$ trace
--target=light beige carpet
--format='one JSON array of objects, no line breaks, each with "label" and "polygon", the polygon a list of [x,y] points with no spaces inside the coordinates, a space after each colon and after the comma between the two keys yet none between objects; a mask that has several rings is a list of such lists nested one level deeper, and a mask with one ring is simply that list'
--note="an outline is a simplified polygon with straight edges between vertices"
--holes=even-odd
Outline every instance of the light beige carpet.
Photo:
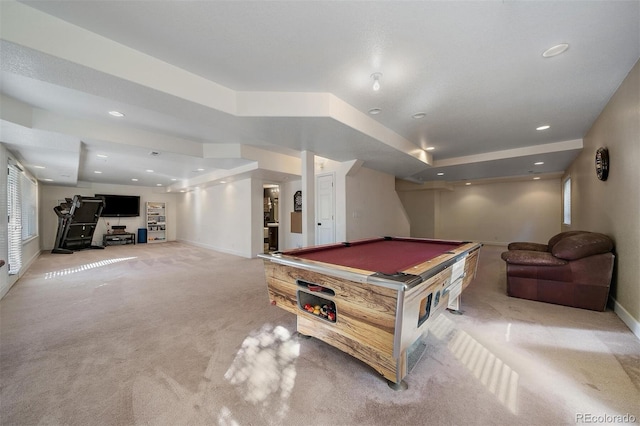
[{"label": "light beige carpet", "polygon": [[269,304],[261,259],[245,259],[179,243],[116,246],[66,255],[44,253],[0,303],[0,421],[2,425],[469,425],[537,425],[591,423],[595,420],[623,423],[625,419],[640,422],[640,342],[612,311],[602,313],[509,298],[505,294],[504,264],[499,257],[501,247],[483,246],[477,279],[462,296],[462,317],[446,313],[437,318],[424,342],[427,351],[406,379],[408,390],[394,392],[375,371],[351,357],[315,339],[301,340],[295,333],[295,316]]}]

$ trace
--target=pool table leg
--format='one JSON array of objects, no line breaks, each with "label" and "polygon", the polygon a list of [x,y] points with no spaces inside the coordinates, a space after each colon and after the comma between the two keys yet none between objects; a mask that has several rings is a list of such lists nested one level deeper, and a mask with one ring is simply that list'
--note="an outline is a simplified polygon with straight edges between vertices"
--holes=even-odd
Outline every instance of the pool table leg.
[{"label": "pool table leg", "polygon": [[390,388],[396,391],[399,391],[408,389],[408,387],[407,383],[403,380],[400,381],[400,383],[396,383],[392,381],[388,380],[387,379],[387,383]]},{"label": "pool table leg", "polygon": [[298,330],[297,333],[296,331],[298,337],[302,339],[304,339],[306,340],[311,338],[312,336],[300,333]]},{"label": "pool table leg", "polygon": [[458,296],[451,300],[450,299],[447,306],[447,310],[453,314],[458,315],[462,315],[463,313],[464,312],[460,310],[460,295],[458,295]]}]

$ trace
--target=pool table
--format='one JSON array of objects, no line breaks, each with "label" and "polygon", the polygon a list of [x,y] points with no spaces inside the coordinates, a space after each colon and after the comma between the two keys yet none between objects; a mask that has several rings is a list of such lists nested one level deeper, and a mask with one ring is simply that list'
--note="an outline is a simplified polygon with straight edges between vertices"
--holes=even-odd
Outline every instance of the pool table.
[{"label": "pool table", "polygon": [[415,353],[422,346],[418,343],[436,314],[445,309],[458,311],[461,292],[468,286],[475,276],[481,243],[398,237],[380,237],[349,242],[317,246],[259,255],[263,259],[270,303],[297,315],[297,332],[302,335],[315,337],[353,356],[377,370],[395,390],[407,387],[403,380],[419,358]]}]

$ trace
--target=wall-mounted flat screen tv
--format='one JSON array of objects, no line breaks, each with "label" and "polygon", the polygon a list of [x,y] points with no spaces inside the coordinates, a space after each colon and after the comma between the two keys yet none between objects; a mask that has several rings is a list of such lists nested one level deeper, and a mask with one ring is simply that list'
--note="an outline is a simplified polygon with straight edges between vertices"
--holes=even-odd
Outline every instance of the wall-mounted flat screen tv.
[{"label": "wall-mounted flat screen tv", "polygon": [[103,217],[133,217],[140,216],[140,196],[118,195],[95,194],[96,197],[104,197],[105,201],[105,205],[101,215]]}]

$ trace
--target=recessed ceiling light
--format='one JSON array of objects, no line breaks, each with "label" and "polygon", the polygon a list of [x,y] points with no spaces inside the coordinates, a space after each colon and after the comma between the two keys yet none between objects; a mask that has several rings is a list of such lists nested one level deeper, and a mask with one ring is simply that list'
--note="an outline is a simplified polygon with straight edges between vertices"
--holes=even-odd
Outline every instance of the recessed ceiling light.
[{"label": "recessed ceiling light", "polygon": [[202,168],[198,168],[197,171],[203,171],[206,169]]},{"label": "recessed ceiling light", "polygon": [[46,179],[43,179],[43,181],[49,182],[53,182],[53,179],[48,178],[44,178]]},{"label": "recessed ceiling light", "polygon": [[442,176],[445,174],[443,172],[439,172],[438,174],[437,172],[437,176]]},{"label": "recessed ceiling light", "polygon": [[422,112],[416,112],[418,113],[414,113],[412,116],[413,119],[421,119],[425,117],[426,117],[426,113]]},{"label": "recessed ceiling light", "polygon": [[95,174],[102,174],[102,172],[100,171],[94,171]]},{"label": "recessed ceiling light", "polygon": [[427,146],[426,151],[431,151],[435,150],[435,147],[428,147]]},{"label": "recessed ceiling light", "polygon": [[381,109],[379,108],[373,108],[369,110],[368,113],[372,115],[376,115],[381,113]]},{"label": "recessed ceiling light", "polygon": [[540,126],[535,129],[539,131],[550,129],[549,128],[551,127],[548,125],[542,125],[544,126]]},{"label": "recessed ceiling light", "polygon": [[220,181],[221,184],[225,184],[227,182],[225,181]]},{"label": "recessed ceiling light", "polygon": [[36,169],[45,169],[45,166],[37,165],[32,166]]},{"label": "recessed ceiling light", "polygon": [[177,179],[176,178],[172,178],[171,181],[177,181]]},{"label": "recessed ceiling light", "polygon": [[96,156],[100,158],[108,158],[108,156],[104,154],[97,154]]},{"label": "recessed ceiling light", "polygon": [[108,112],[110,113],[109,114],[115,117],[119,117],[120,118],[126,116],[123,113],[118,111],[113,110]]},{"label": "recessed ceiling light", "polygon": [[561,43],[561,44],[556,45],[548,49],[542,53],[542,56],[546,58],[555,56],[559,55],[563,53],[569,48],[569,44],[565,43]]},{"label": "recessed ceiling light", "polygon": [[542,161],[538,161],[540,162],[535,162],[534,165],[542,165],[545,163]]},{"label": "recessed ceiling light", "polygon": [[149,173],[154,173],[154,170],[151,169],[147,169],[146,172]]},{"label": "recessed ceiling light", "polygon": [[131,181],[137,182],[139,180],[136,178],[132,178]]},{"label": "recessed ceiling light", "polygon": [[538,177],[534,177],[533,180],[539,180],[542,178]]},{"label": "recessed ceiling light", "polygon": [[469,182],[465,183],[465,185],[470,186],[471,184],[472,183]]},{"label": "recessed ceiling light", "polygon": [[157,186],[161,186],[163,185],[159,183],[157,184],[155,185]]}]

